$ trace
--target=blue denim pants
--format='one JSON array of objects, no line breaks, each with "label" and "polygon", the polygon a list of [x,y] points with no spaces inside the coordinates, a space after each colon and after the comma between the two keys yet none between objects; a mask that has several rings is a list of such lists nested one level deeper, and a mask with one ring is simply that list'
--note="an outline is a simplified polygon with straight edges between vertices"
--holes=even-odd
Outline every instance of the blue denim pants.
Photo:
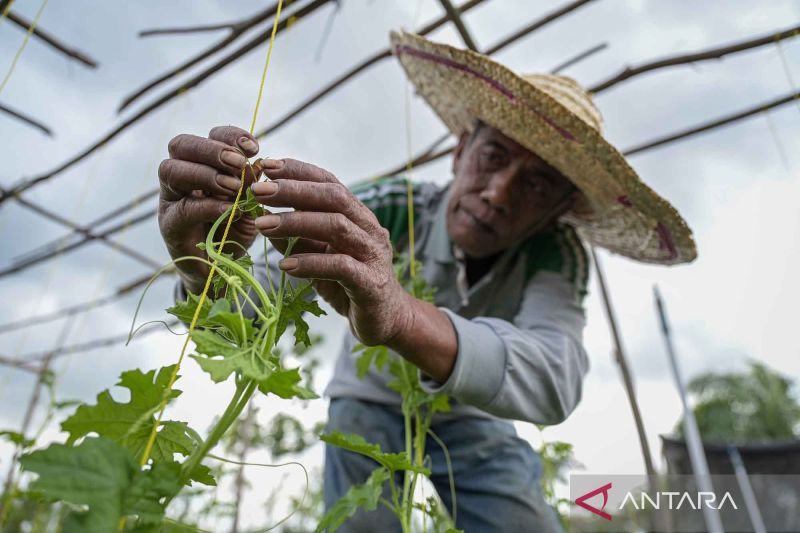
[{"label": "blue denim pants", "polygon": [[[539,484],[542,466],[538,455],[527,442],[519,438],[510,422],[474,417],[462,417],[434,422],[432,430],[448,448],[454,476],[457,506],[456,526],[467,533],[520,532],[563,532],[554,510],[544,501]],[[404,451],[403,418],[398,408],[382,404],[347,398],[331,399],[327,430],[360,434],[369,442],[379,444],[384,452]],[[327,445],[324,482],[325,504],[327,510],[354,484],[363,483],[378,464],[364,456]],[[380,505],[374,512],[360,510],[337,531],[344,533],[388,533],[400,531],[398,519],[385,507]],[[432,438],[428,437],[425,449],[432,462],[431,480],[448,511],[453,508],[445,455],[441,448]]]}]

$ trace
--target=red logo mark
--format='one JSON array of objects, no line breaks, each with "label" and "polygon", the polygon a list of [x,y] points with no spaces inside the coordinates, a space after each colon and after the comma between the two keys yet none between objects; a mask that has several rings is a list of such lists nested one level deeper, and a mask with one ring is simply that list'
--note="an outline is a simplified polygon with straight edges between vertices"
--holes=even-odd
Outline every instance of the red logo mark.
[{"label": "red logo mark", "polygon": [[[612,482],[607,484],[596,489],[577,498],[575,502],[577,505],[599,516],[608,521],[612,521],[612,517],[610,514],[603,511],[608,501],[608,493],[612,486]],[[587,500],[601,493],[603,494],[603,503],[600,509],[598,509],[586,503]]]}]

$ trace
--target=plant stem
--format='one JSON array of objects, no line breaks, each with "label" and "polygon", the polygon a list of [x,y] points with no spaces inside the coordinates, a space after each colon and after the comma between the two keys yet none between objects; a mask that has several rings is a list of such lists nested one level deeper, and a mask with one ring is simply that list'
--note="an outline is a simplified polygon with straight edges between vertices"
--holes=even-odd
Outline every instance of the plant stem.
[{"label": "plant stem", "polygon": [[181,479],[188,480],[196,467],[219,441],[237,418],[257,388],[254,380],[243,380],[237,384],[236,390],[224,413],[212,429],[205,442],[190,455],[184,463],[181,470]]}]

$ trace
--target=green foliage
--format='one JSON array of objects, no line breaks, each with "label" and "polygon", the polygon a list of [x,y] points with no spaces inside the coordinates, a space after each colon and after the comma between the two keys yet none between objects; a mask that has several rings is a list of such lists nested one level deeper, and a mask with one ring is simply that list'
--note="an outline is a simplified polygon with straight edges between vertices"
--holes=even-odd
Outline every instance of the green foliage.
[{"label": "green foliage", "polygon": [[[97,395],[97,403],[93,405],[82,405],[77,408],[74,414],[61,423],[61,429],[70,434],[66,443],[72,445],[79,439],[92,433],[112,440],[126,447],[135,458],[142,456],[155,420],[155,414],[167,392],[169,400],[179,396],[181,391],[174,389],[167,391],[167,386],[175,368],[174,365],[145,373],[137,369],[123,372],[117,385],[129,390],[131,399],[127,402],[116,402],[108,389]],[[196,445],[186,422],[164,421],[156,436],[151,455],[154,461],[172,461],[176,453],[188,456]]]},{"label": "green foliage", "polygon": [[251,188],[246,188],[244,201],[239,204],[239,211],[252,217],[256,218],[265,214],[265,210],[262,204],[259,203]]},{"label": "green foliage", "polygon": [[31,447],[34,443],[34,441],[25,437],[25,436],[18,432],[8,430],[0,431],[0,439],[5,440],[21,448],[26,448]]},{"label": "green foliage", "polygon": [[[199,296],[191,293],[189,293],[186,301],[179,302],[166,310],[166,311],[185,323],[190,323],[192,320],[200,300]],[[205,319],[212,306],[212,302],[207,298],[203,303],[202,309],[199,315],[199,321]]]},{"label": "green foliage", "polygon": [[[381,465],[372,475],[382,471],[390,475],[386,477],[391,490],[392,502],[383,501],[398,518],[402,531],[406,533],[412,530],[412,513],[415,508],[433,518],[435,531],[454,531],[450,523],[442,519],[442,510],[431,503],[419,506],[414,504],[413,498],[418,476],[431,474],[426,465],[425,444],[435,413],[450,411],[449,398],[445,395],[433,395],[426,392],[421,386],[417,367],[389,351],[386,346],[368,347],[362,344],[356,344],[353,349],[354,354],[361,352],[356,361],[357,375],[363,379],[373,365],[380,372],[387,367],[393,379],[386,385],[398,392],[401,398],[405,429],[406,450],[401,453],[387,453],[382,451],[379,445],[369,443],[362,436],[336,433],[320,437],[327,443],[371,458]],[[422,270],[418,262],[412,270],[409,261],[404,255],[395,259],[395,275],[413,296],[428,301],[433,301],[434,290],[428,287],[423,277],[411,275]],[[329,512],[321,524],[335,524],[336,528],[355,512],[358,505],[374,505],[372,499],[355,497],[349,492]],[[379,498],[381,487],[361,485],[353,488],[362,497],[365,491],[376,491]],[[402,491],[396,485],[394,472],[404,472]],[[371,477],[367,484],[377,482]]]},{"label": "green foliage", "polygon": [[372,459],[385,468],[392,472],[401,471],[410,471],[426,475],[430,475],[430,470],[422,465],[413,464],[409,458],[409,454],[405,452],[397,453],[388,453],[382,451],[380,445],[369,443],[361,436],[356,434],[345,434],[337,432],[319,437],[325,442],[352,452],[358,453],[366,456]]},{"label": "green foliage", "polygon": [[[700,433],[705,440],[728,442],[755,442],[797,438],[800,430],[800,405],[791,380],[773,371],[761,363],[752,362],[748,372],[736,373],[707,373],[694,378],[687,387],[694,400],[694,412]],[[682,420],[676,427],[676,434],[683,437],[683,425]]]},{"label": "green foliage", "polygon": [[[62,532],[111,532],[120,530],[143,532],[187,530],[180,521],[164,520],[165,507],[193,480],[206,485],[216,485],[213,471],[201,463],[239,417],[256,391],[285,398],[315,399],[317,394],[301,384],[302,378],[299,368],[284,368],[275,344],[288,325],[293,322],[296,341],[306,347],[312,343],[302,313],[323,314],[317,303],[310,298],[310,284],[291,292],[283,275],[278,290],[269,295],[252,274],[253,261],[246,253],[238,258],[218,251],[212,239],[228,216],[226,212],[213,224],[206,241],[199,246],[217,266],[212,282],[215,290],[205,298],[192,294],[166,311],[186,323],[195,323],[190,336],[196,352],[192,356],[215,383],[235,375],[236,391],[205,439],[184,422],[160,419],[166,405],[182,393],[173,387],[177,377],[175,365],[147,372],[134,370],[123,372],[117,385],[128,392],[128,401],[117,401],[108,389],[99,394],[94,404],[80,405],[60,426],[69,435],[65,444],[56,444],[23,456],[20,462],[25,470],[39,475],[31,484],[26,495],[41,494],[43,504],[71,511],[60,524]],[[2,432],[0,436],[23,448],[34,444],[16,432]],[[41,380],[52,394],[53,375],[47,374]],[[71,405],[51,402],[51,411]],[[21,508],[11,500],[12,508]]]},{"label": "green foliage", "polygon": [[325,531],[333,533],[350,517],[360,508],[370,512],[376,509],[382,494],[384,483],[391,478],[391,472],[382,466],[373,471],[365,483],[350,487],[346,494],[335,503],[316,528],[315,533],[321,533]]},{"label": "green foliage", "polygon": [[273,372],[268,378],[259,383],[259,390],[265,394],[272,393],[284,399],[297,398],[306,400],[320,397],[311,390],[298,384],[303,381],[298,368]]},{"label": "green foliage", "polygon": [[288,454],[300,453],[317,443],[324,424],[320,424],[310,429],[306,428],[298,419],[285,413],[279,413],[274,416],[269,425],[269,431],[262,436],[259,442],[269,450],[272,457],[276,459],[283,457]]},{"label": "green foliage", "polygon": [[40,476],[31,484],[31,489],[40,491],[47,497],[64,501],[75,505],[88,507],[87,511],[71,513],[62,527],[64,532],[105,533],[116,531],[122,517],[138,516],[138,524],[145,526],[159,524],[164,514],[163,499],[179,490],[178,464],[167,462],[158,463],[150,470],[141,470],[131,452],[114,441],[100,437],[86,439],[77,446],[54,444],[45,449],[33,452],[22,457],[19,462],[25,470],[36,473]]},{"label": "green foliage", "polygon": [[263,355],[257,347],[245,344],[244,346],[234,344],[226,338],[222,334],[209,329],[197,329],[191,332],[191,339],[195,344],[195,354],[190,355],[216,384],[217,383],[227,380],[233,372],[248,379],[252,379],[260,382],[268,378],[275,368],[275,364],[269,359],[269,354]]},{"label": "green foliage", "polygon": [[302,344],[307,347],[311,345],[311,340],[308,333],[309,327],[305,320],[301,316],[306,312],[318,317],[326,314],[319,306],[316,300],[309,300],[308,298],[312,290],[311,282],[304,284],[287,294],[278,320],[276,333],[278,340],[283,335],[290,321],[294,323],[294,328],[295,344]]},{"label": "green foliage", "polygon": [[370,367],[374,364],[375,368],[382,371],[386,365],[389,355],[389,349],[385,346],[368,346],[358,343],[353,348],[353,353],[362,352],[356,362],[357,374],[359,379],[363,379],[366,375]]},{"label": "green foliage", "polygon": [[561,441],[548,441],[544,439],[544,432],[545,426],[537,426],[542,434],[542,443],[538,450],[542,466],[542,473],[540,484],[545,502],[553,507],[561,524],[565,531],[571,531],[569,510],[572,503],[568,498],[561,498],[556,495],[555,487],[558,482],[565,483],[567,480],[566,476],[569,469],[579,464],[575,459],[572,444]]}]

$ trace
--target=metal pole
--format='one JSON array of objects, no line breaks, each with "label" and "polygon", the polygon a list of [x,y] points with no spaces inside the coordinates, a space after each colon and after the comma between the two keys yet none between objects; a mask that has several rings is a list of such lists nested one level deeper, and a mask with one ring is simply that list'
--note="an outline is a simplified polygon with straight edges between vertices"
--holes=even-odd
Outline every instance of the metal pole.
[{"label": "metal pole", "polygon": [[655,487],[655,470],[652,461],[652,457],[636,395],[632,377],[629,368],[615,314],[608,290],[604,273],[594,247],[590,247],[590,252],[597,274],[603,302],[605,307],[606,315],[612,335],[615,358],[619,366],[627,395],[631,408],[640,442],[644,462],[651,486]]},{"label": "metal pole", "polygon": [[737,448],[732,445],[728,445],[727,451],[735,472],[736,478],[743,496],[746,508],[755,533],[766,533],[766,528],[755,495],[742,459]]},{"label": "metal pole", "polygon": [[[683,411],[683,423],[687,446],[694,476],[699,490],[705,492],[713,492],[713,488],[702,442],[694,415],[688,404],[686,390],[673,345],[664,305],[657,287],[654,285],[654,296],[672,372],[681,400]],[[704,519],[709,533],[724,533],[722,522],[718,510],[705,504],[702,509]]]}]

